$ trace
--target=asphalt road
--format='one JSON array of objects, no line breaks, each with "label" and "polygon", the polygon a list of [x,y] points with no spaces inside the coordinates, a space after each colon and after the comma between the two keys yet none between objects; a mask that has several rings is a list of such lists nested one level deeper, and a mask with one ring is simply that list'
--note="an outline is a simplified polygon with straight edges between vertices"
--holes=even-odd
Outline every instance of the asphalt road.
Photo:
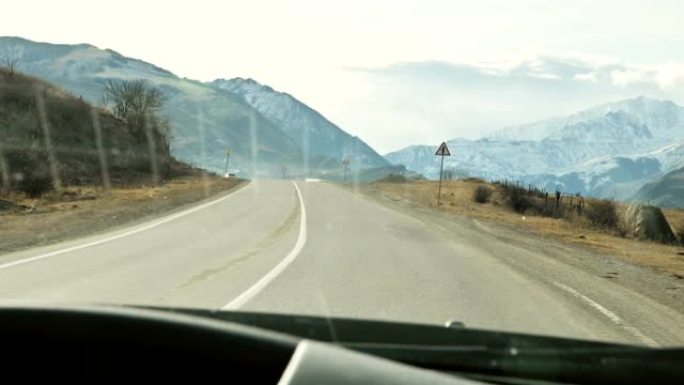
[{"label": "asphalt road", "polygon": [[0,256],[0,301],[42,301],[62,303],[97,303],[144,304],[355,317],[436,323],[458,320],[470,327],[664,346],[684,344],[684,316],[681,309],[672,309],[647,297],[535,251],[512,246],[489,233],[487,227],[470,225],[461,221],[435,221],[392,209],[343,188],[325,182],[256,180],[236,191],[154,221],[92,237]]}]

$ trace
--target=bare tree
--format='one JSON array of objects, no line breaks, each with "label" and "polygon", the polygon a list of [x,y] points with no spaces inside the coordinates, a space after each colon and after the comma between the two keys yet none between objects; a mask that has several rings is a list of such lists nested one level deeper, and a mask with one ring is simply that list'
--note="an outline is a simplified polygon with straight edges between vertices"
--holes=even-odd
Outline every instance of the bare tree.
[{"label": "bare tree", "polygon": [[2,58],[2,62],[0,64],[5,70],[10,78],[16,74],[17,68],[20,62],[19,56],[15,50],[6,49],[3,54]]},{"label": "bare tree", "polygon": [[111,110],[114,115],[123,119],[127,119],[132,108],[132,98],[130,90],[130,82],[126,81],[119,81],[109,80],[105,87],[105,92],[103,98],[104,105]]},{"label": "bare tree", "polygon": [[163,106],[165,101],[163,93],[156,88],[149,86],[142,80],[119,80],[121,81],[110,80],[105,87],[105,93],[104,97],[105,105],[111,108],[112,112],[117,116],[127,120],[138,128],[143,128],[148,119],[155,117]]},{"label": "bare tree", "polygon": [[162,92],[158,89],[149,85],[144,80],[109,80],[105,87],[103,99],[105,105],[115,116],[127,120],[140,138],[154,142],[155,147],[162,155],[170,156],[170,142],[171,138],[170,127],[167,121],[159,116],[159,112],[164,107],[165,98]]}]

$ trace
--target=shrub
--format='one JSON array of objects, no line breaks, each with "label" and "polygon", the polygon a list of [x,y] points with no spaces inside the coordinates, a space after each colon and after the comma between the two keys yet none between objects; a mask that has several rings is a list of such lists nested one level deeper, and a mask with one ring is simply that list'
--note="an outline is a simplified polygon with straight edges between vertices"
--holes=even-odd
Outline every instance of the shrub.
[{"label": "shrub", "polygon": [[595,226],[613,229],[618,229],[619,220],[616,203],[611,200],[597,200],[588,204],[586,210],[586,215],[590,222]]},{"label": "shrub", "polygon": [[403,183],[407,182],[407,180],[405,176],[398,174],[390,174],[380,180],[380,182],[395,183]]},{"label": "shrub", "polygon": [[483,179],[474,177],[467,177],[463,179],[462,180],[462,181],[470,183],[485,183],[485,181]]},{"label": "shrub", "polygon": [[492,190],[491,189],[484,185],[478,185],[474,191],[473,198],[474,201],[478,203],[485,203],[489,202],[490,199],[492,194]]},{"label": "shrub", "polygon": [[8,151],[4,153],[8,168],[14,176],[12,182],[14,188],[32,198],[38,197],[54,188],[52,178],[48,169],[49,159],[47,152],[43,150],[20,149]]},{"label": "shrub", "polygon": [[527,194],[526,190],[522,188],[511,186],[504,188],[504,197],[507,204],[510,207],[515,211],[519,213],[523,213],[532,207],[533,203]]},{"label": "shrub", "polygon": [[35,198],[39,197],[45,193],[52,190],[54,188],[53,185],[52,178],[48,177],[28,176],[21,180],[18,187],[19,191],[25,193],[28,197]]}]

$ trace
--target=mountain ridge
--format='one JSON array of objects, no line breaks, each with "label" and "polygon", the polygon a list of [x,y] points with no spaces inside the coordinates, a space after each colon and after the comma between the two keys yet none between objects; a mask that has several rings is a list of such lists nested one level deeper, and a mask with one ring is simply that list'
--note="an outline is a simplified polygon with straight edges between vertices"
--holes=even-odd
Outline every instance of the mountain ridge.
[{"label": "mountain ridge", "polygon": [[[528,139],[529,140],[542,140],[544,133],[548,134],[548,126],[554,126],[561,125],[565,123],[574,123],[602,116],[609,112],[622,110],[626,107],[630,107],[631,111],[637,111],[642,108],[647,104],[659,104],[664,107],[682,107],[669,100],[646,97],[643,94],[633,98],[622,99],[615,101],[603,103],[569,115],[565,117],[557,116],[539,120],[531,123],[520,125],[505,127],[483,137],[491,139],[518,140]],[[545,126],[540,135],[530,135],[525,133],[525,131],[534,131],[534,127]]]},{"label": "mountain ridge", "polygon": [[633,201],[654,205],[665,208],[684,208],[684,167],[671,171],[654,181],[641,186],[631,199]]},{"label": "mountain ridge", "polygon": [[[491,179],[516,179],[553,190],[558,186],[568,191],[602,197],[629,198],[641,186],[672,170],[678,163],[678,155],[684,152],[684,108],[670,101],[641,97],[604,104],[571,114],[566,118],[553,118],[516,127],[523,139],[515,138],[515,130],[504,128],[498,133],[474,140],[461,139],[448,141],[453,156],[445,161],[445,167],[454,169],[457,173]],[[439,167],[432,146],[411,146],[404,149],[386,154],[385,158],[394,164],[403,164],[409,169],[433,178],[438,175]],[[535,131],[536,139],[528,139],[531,131]]]},{"label": "mountain ridge", "polygon": [[347,133],[320,113],[290,94],[278,91],[251,78],[234,78],[230,79],[217,79],[209,83],[216,87],[231,92],[244,98],[244,100],[278,126],[287,134],[304,147],[308,149],[311,156],[331,156],[339,160],[352,158],[352,166],[367,167],[380,167],[390,165],[385,159],[358,137]]},{"label": "mountain ridge", "polygon": [[[231,165],[242,173],[249,175],[280,175],[281,165],[288,165],[291,171],[300,173],[315,172],[320,168],[340,167],[338,162],[332,162],[328,159],[310,158],[303,150],[301,145],[281,128],[248,103],[243,97],[203,82],[180,77],[170,71],[142,60],[128,57],[110,49],[101,49],[89,44],[56,44],[32,41],[21,37],[0,37],[0,52],[11,52],[19,57],[19,71],[44,79],[96,105],[100,104],[105,84],[110,80],[142,79],[161,90],[168,100],[162,114],[172,122],[173,136],[172,153],[185,162],[223,173],[226,148],[232,148]],[[359,151],[371,149],[367,145],[356,143]],[[351,153],[358,150],[352,145],[341,143],[349,148]],[[377,155],[383,165],[389,165],[383,158]]]}]

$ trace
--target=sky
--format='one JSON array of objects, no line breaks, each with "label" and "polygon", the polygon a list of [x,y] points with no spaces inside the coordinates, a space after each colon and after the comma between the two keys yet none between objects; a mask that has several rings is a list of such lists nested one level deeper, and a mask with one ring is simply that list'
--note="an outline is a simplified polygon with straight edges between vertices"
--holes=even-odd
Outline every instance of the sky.
[{"label": "sky", "polygon": [[150,62],[184,77],[206,81],[218,78],[248,77],[294,95],[349,132],[362,138],[383,154],[413,144],[433,144],[456,137],[478,138],[499,128],[567,114],[604,102],[644,95],[684,103],[684,28],[680,28],[684,5],[680,0],[519,0],[414,0],[270,0],[116,1],[72,0],[50,1],[22,0],[5,7],[0,19],[0,34],[53,43],[87,43]]}]

